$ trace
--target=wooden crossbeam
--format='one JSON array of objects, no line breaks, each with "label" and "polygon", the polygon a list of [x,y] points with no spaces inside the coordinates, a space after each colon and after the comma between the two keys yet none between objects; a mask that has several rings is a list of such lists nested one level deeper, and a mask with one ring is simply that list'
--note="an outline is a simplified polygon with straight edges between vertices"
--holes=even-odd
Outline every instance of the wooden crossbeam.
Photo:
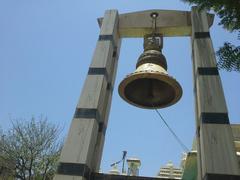
[{"label": "wooden crossbeam", "polygon": [[[121,14],[119,16],[119,34],[121,38],[131,38],[142,37],[146,34],[152,32],[152,20],[150,16],[151,12],[157,12],[158,16],[156,24],[157,28],[157,33],[160,33],[167,37],[186,36],[191,36],[192,30],[191,13],[190,11],[186,11],[166,10],[153,9],[151,10],[141,11],[129,13]],[[209,27],[213,24],[214,16],[213,14],[208,14],[208,21]],[[102,17],[98,18],[98,22],[100,27],[101,27],[103,19]]]},{"label": "wooden crossbeam", "polygon": [[[168,180],[165,178],[149,177],[138,176],[134,176],[118,175],[107,174],[99,173],[93,173],[91,179],[92,180]],[[167,179],[170,180],[175,180],[173,179]]]}]

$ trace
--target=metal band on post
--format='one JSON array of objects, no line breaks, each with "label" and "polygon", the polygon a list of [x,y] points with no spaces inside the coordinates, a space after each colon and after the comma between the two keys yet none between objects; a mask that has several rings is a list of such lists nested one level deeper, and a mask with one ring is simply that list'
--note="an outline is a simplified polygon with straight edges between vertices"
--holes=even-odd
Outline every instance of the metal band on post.
[{"label": "metal band on post", "polygon": [[195,32],[194,35],[195,40],[196,39],[209,38],[210,38],[210,33],[208,32]]},{"label": "metal band on post", "polygon": [[212,174],[208,173],[210,174],[206,174],[203,180],[239,180],[240,178],[240,176],[236,175],[219,174]]},{"label": "metal band on post", "polygon": [[81,108],[77,108],[75,112],[74,118],[81,118],[92,119],[96,119],[96,120],[98,123],[99,128],[98,129],[99,132],[103,132],[105,135],[106,131],[106,126],[104,124],[100,114],[98,110],[97,109]]},{"label": "metal band on post", "polygon": [[216,67],[198,67],[197,71],[198,73],[198,75],[219,75],[218,68]]},{"label": "metal band on post", "polygon": [[101,118],[100,117],[99,111],[97,109],[81,108],[77,108],[75,112],[74,118],[94,118],[98,120],[99,122]]},{"label": "metal band on post", "polygon": [[86,164],[74,163],[60,163],[58,167],[57,172],[59,174],[66,175],[77,176],[81,176],[86,178],[87,180],[90,179],[91,173],[90,169]]},{"label": "metal band on post", "polygon": [[207,112],[203,112],[202,111],[201,116],[200,118],[202,123],[218,124],[229,124],[229,120],[228,113],[213,113]]},{"label": "metal band on post", "polygon": [[107,70],[106,69],[106,68],[90,67],[88,73],[88,75],[104,75],[108,81],[109,77]]},{"label": "metal band on post", "polygon": [[111,41],[114,47],[115,47],[116,44],[115,43],[113,35],[99,35],[98,41]]},{"label": "metal band on post", "polygon": [[113,88],[109,76],[106,68],[90,67],[88,73],[88,75],[102,75],[106,78],[107,84],[107,90],[113,91]]}]

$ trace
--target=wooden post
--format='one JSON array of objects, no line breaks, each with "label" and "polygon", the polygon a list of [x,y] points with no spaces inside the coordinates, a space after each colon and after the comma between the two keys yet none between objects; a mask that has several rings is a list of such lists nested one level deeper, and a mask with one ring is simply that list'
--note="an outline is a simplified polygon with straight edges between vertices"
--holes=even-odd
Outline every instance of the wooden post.
[{"label": "wooden post", "polygon": [[103,107],[107,108],[103,114],[103,122],[102,124],[105,129],[104,133],[99,132],[97,142],[95,147],[94,154],[92,161],[92,165],[93,169],[94,172],[98,172],[100,168],[100,164],[102,156],[103,148],[104,144],[106,127],[107,127],[108,119],[110,111],[112,99],[113,87],[115,80],[117,69],[119,55],[120,51],[121,43],[121,38],[120,40],[119,38],[118,43],[113,53],[113,63],[111,69],[110,67],[110,71],[111,77],[110,82],[112,85],[109,90],[107,95],[106,96]]},{"label": "wooden post", "polygon": [[104,136],[106,131],[111,99],[111,95],[115,78],[117,64],[118,54],[120,47],[120,41],[118,33],[118,14],[117,10],[109,10],[105,12],[100,34],[94,54],[82,92],[80,99],[75,112],[69,132],[61,153],[59,165],[57,172],[54,178],[56,180],[75,180],[90,179],[91,172],[97,171],[99,168],[102,152],[104,141]]},{"label": "wooden post", "polygon": [[199,163],[200,179],[207,180],[235,180],[240,179],[238,162],[234,146],[233,137],[229,121],[227,108],[219,74],[216,64],[215,54],[209,32],[209,27],[207,17],[207,13],[204,11],[199,11],[197,7],[193,7],[191,12],[192,30],[192,39],[194,83],[194,89],[196,105],[196,112],[197,138],[199,147],[198,151],[201,162]]},{"label": "wooden post", "polygon": [[117,67],[117,63],[122,37],[143,37],[143,35],[150,32],[152,27],[150,13],[157,12],[163,21],[157,22],[157,31],[165,36],[192,36],[193,66],[196,112],[196,117],[199,169],[199,180],[229,180],[227,179],[236,180],[240,178],[239,168],[235,151],[231,129],[229,122],[226,104],[216,63],[214,50],[212,44],[209,32],[209,28],[213,21],[213,15],[208,15],[204,12],[200,12],[194,7],[191,12],[183,11],[152,10],[123,14],[119,16],[117,10],[109,10],[105,12],[104,18],[98,18],[101,29],[100,35],[81,95],[68,135],[61,154],[58,170],[54,178],[56,180],[80,180],[91,179],[90,175],[99,170],[105,136],[111,104],[113,86],[115,81]]}]

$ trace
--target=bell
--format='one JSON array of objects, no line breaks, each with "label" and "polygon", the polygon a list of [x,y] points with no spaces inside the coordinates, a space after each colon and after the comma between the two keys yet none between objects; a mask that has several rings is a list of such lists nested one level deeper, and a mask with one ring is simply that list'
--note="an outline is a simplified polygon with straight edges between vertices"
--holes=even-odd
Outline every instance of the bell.
[{"label": "bell", "polygon": [[167,107],[174,104],[181,98],[182,94],[182,89],[179,83],[172,77],[168,75],[167,70],[167,63],[165,58],[161,51],[163,44],[163,37],[159,34],[149,34],[144,36],[144,52],[140,56],[136,65],[136,70],[132,73],[126,76],[126,77],[120,84],[118,90],[120,95],[124,100],[133,105],[142,108],[150,109]]}]

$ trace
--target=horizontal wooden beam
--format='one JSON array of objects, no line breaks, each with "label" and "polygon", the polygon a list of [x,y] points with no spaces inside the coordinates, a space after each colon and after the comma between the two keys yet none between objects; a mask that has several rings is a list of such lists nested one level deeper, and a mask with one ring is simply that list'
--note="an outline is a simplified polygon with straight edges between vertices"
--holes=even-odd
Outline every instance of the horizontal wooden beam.
[{"label": "horizontal wooden beam", "polygon": [[[178,36],[191,36],[191,25],[192,27],[191,18],[191,12],[189,11],[164,10],[155,9],[151,10],[141,11],[130,13],[120,14],[119,17],[119,34],[121,38],[131,38],[142,37],[146,34],[152,32],[152,20],[150,16],[151,12],[156,12],[158,13],[157,24],[157,33],[160,33],[167,37]],[[210,27],[213,24],[214,16],[213,14],[208,14],[208,23]],[[102,17],[98,18],[98,22],[100,27],[101,27],[103,19]]]},{"label": "horizontal wooden beam", "polygon": [[[134,176],[118,175],[107,174],[99,173],[93,173],[91,179],[92,180],[166,180],[166,178],[150,177]],[[175,180],[173,179],[167,179],[170,180]]]}]

